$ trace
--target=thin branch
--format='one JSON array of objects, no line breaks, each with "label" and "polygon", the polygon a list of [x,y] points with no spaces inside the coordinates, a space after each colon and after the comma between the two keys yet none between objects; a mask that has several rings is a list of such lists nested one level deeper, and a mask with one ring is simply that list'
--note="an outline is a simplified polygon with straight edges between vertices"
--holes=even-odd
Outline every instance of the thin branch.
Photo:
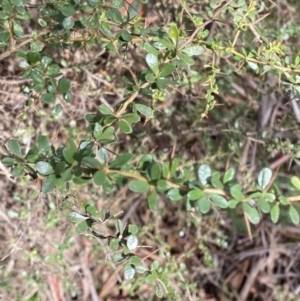
[{"label": "thin branch", "polygon": [[[19,50],[24,46],[35,40],[37,40],[36,39],[32,37],[11,48],[0,55],[0,61],[8,57],[13,53]],[[45,31],[41,31],[38,36],[39,37],[46,34],[50,33],[50,30],[43,30]]]}]

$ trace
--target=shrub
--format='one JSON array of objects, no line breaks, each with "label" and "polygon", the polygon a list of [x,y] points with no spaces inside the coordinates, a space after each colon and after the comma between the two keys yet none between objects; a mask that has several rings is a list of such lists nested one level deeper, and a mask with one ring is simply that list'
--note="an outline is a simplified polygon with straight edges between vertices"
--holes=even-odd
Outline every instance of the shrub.
[{"label": "shrub", "polygon": [[[250,170],[247,160],[239,159],[241,152],[248,158],[250,140],[267,145],[267,150],[261,150],[264,154],[280,152],[297,162],[299,149],[288,140],[278,139],[267,126],[277,97],[279,83],[283,94],[295,103],[299,88],[300,58],[287,42],[294,39],[297,30],[292,25],[283,31],[268,27],[272,20],[273,4],[267,1],[260,3],[256,1],[213,1],[208,5],[182,0],[179,6],[174,5],[170,22],[149,24],[138,14],[141,2],[132,2],[124,15],[124,1],[65,1],[47,0],[32,6],[25,0],[3,0],[0,6],[0,46],[3,50],[0,60],[16,56],[23,77],[30,80],[21,88],[27,99],[23,111],[27,118],[33,118],[28,108],[55,110],[51,114],[56,117],[69,107],[76,106],[74,82],[77,68],[89,68],[88,62],[74,63],[61,59],[61,52],[81,50],[87,53],[105,50],[112,64],[128,57],[137,63],[122,73],[122,82],[116,82],[116,88],[123,91],[123,97],[115,106],[106,101],[98,105],[98,109],[84,116],[86,125],[83,137],[66,136],[62,144],[55,145],[50,141],[48,133],[39,136],[26,152],[15,137],[5,141],[7,153],[2,155],[2,163],[10,167],[12,177],[28,176],[37,182],[43,193],[58,193],[69,198],[70,185],[93,184],[102,187],[104,194],[114,194],[126,185],[132,193],[147,196],[149,209],[154,213],[161,206],[160,201],[162,194],[174,203],[179,202],[194,216],[222,210],[241,208],[251,237],[251,224],[258,224],[266,213],[277,224],[282,210],[287,211],[292,222],[298,225],[300,216],[294,203],[300,200],[300,179],[294,175],[283,187],[278,184],[278,168],[273,171],[266,159],[253,154],[256,170]],[[147,267],[141,257],[135,254],[139,244],[137,225],[123,224],[121,219],[104,209],[100,213],[91,201],[86,204],[68,213],[69,221],[75,223],[77,234],[88,234],[106,240],[116,262],[123,262],[125,280],[130,280],[140,273],[146,283],[155,283],[157,296],[162,297],[170,292],[166,275],[157,272],[158,266]],[[143,135],[151,137],[151,132],[141,133],[147,125],[154,127],[157,122],[169,127],[179,148],[189,143],[191,133],[202,138],[208,150],[207,156],[194,154],[198,161],[192,162],[183,153],[172,151],[167,157],[161,149],[151,151],[142,143]],[[257,102],[242,85],[244,80],[252,90],[260,91],[267,96],[261,99],[260,111],[263,117],[258,118]],[[249,138],[253,125],[246,117],[240,124],[245,108],[252,111],[257,121],[257,131]],[[131,149],[126,142],[117,156],[111,149],[119,140],[133,142]],[[225,99],[239,100],[236,91],[250,102],[231,106]],[[207,132],[215,128],[217,135],[200,134],[201,124],[207,123]],[[169,107],[163,107],[172,97],[181,99]],[[224,136],[220,134],[226,123],[233,125]],[[111,232],[106,225],[115,220],[115,232]],[[186,141],[180,141],[184,136],[175,133],[182,130],[186,135]],[[282,128],[290,126],[283,115]],[[217,110],[220,103],[224,111]],[[106,77],[115,79],[113,74]]]}]

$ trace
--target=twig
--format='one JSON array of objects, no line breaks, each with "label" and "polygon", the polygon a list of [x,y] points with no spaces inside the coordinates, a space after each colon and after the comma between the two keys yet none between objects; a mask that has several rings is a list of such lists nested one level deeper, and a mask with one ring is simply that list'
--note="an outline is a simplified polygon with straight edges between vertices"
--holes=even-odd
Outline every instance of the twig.
[{"label": "twig", "polygon": [[[132,103],[139,94],[139,91],[135,91],[137,92],[132,93],[130,97],[127,99],[119,110],[115,115],[115,117],[119,117],[125,112],[126,112],[127,107]],[[143,84],[140,88],[145,88],[149,86],[149,83],[147,82]]]},{"label": "twig", "polygon": [[[33,41],[36,40],[36,39],[32,37],[11,48],[0,55],[0,61],[4,59],[20,49],[24,46]],[[46,34],[50,33],[50,30],[43,30],[45,31],[41,31],[38,36],[39,37]]]},{"label": "twig", "polygon": [[229,0],[229,1],[217,8],[214,14],[211,19],[205,22],[197,27],[189,38],[179,49],[180,50],[184,49],[187,45],[191,43],[194,38],[198,33],[201,29],[205,27],[216,19],[219,15],[232,1],[233,0]]}]

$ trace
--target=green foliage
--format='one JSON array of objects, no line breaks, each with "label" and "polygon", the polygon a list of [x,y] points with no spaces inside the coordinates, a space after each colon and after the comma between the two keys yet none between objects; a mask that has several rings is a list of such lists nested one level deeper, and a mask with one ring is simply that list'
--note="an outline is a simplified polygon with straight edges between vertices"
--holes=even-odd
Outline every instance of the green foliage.
[{"label": "green foliage", "polygon": [[[281,211],[286,209],[293,224],[299,224],[299,213],[294,203],[300,199],[295,190],[300,191],[300,179],[294,175],[291,179],[291,184],[283,189],[276,186],[272,170],[267,167],[260,169],[251,187],[245,187],[241,182],[234,167],[217,170],[208,162],[196,162],[195,166],[185,165],[183,158],[176,156],[163,161],[151,153],[142,155],[125,151],[112,158],[107,149],[117,141],[121,134],[131,135],[139,121],[150,122],[156,118],[156,104],[164,99],[164,94],[185,82],[185,72],[197,72],[192,67],[198,62],[204,63],[206,75],[198,75],[203,83],[203,106],[198,118],[204,118],[214,108],[221,84],[218,76],[221,72],[230,74],[242,71],[262,75],[268,72],[272,75],[276,74],[288,82],[289,89],[299,92],[299,55],[289,61],[285,56],[284,46],[279,40],[272,41],[256,32],[255,25],[260,19],[258,4],[253,0],[249,5],[242,1],[234,7],[222,2],[216,11],[212,11],[210,20],[204,21],[188,12],[185,17],[194,27],[194,33],[178,24],[169,24],[165,27],[147,27],[137,16],[138,1],[129,7],[127,16],[123,16],[118,9],[123,5],[116,1],[109,7],[100,1],[88,1],[84,3],[46,0],[39,8],[37,23],[39,28],[28,37],[24,34],[23,21],[34,18],[26,8],[27,0],[2,0],[0,18],[3,23],[0,29],[0,47],[6,50],[0,56],[1,60],[17,52],[23,77],[28,80],[22,89],[29,103],[34,98],[52,108],[59,104],[72,103],[72,82],[49,49],[73,49],[81,47],[88,51],[94,45],[100,46],[111,54],[124,53],[134,44],[143,52],[146,69],[129,78],[124,76],[123,80],[126,85],[126,97],[114,108],[101,104],[96,111],[84,117],[88,124],[84,138],[73,139],[69,136],[63,145],[53,146],[46,136],[40,136],[25,154],[16,138],[8,140],[6,146],[8,154],[2,157],[2,164],[10,167],[13,178],[27,175],[42,180],[42,193],[59,192],[66,195],[70,184],[80,185],[92,182],[101,187],[106,194],[112,194],[126,184],[132,193],[146,194],[150,211],[158,211],[162,195],[173,202],[184,202],[187,209],[201,216],[214,210],[241,209],[248,220],[253,224],[258,224],[266,213],[274,224],[279,221]],[[142,276],[146,284],[154,284],[157,297],[162,298],[170,294],[170,289],[157,263],[153,262],[151,268],[146,267],[142,258],[136,255],[139,245],[138,228],[134,225],[123,225],[121,220],[104,211],[99,212],[95,207],[87,205],[83,212],[71,211],[68,215],[69,222],[74,223],[78,234],[93,236],[107,241],[115,262],[122,262],[125,280],[129,281]],[[228,14],[232,17],[235,36],[230,40],[206,40],[207,33],[206,26],[220,17]],[[237,41],[249,28],[258,35],[259,45],[250,45],[246,38],[241,47]],[[227,67],[219,66],[215,63],[225,58],[229,63]],[[193,76],[189,75],[188,81],[192,86]],[[181,4],[186,6],[188,1]]]}]

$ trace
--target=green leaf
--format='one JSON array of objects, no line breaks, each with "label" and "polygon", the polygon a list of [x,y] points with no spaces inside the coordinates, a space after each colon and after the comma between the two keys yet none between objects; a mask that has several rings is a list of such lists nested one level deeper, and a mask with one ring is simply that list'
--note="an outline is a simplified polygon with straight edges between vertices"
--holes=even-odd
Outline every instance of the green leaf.
[{"label": "green leaf", "polygon": [[163,78],[159,78],[156,80],[156,84],[159,90],[165,90],[167,88],[168,80]]},{"label": "green leaf", "polygon": [[129,153],[125,153],[120,155],[108,165],[112,169],[116,169],[120,168],[130,161],[133,157],[133,154]]},{"label": "green leaf", "polygon": [[158,196],[155,190],[153,191],[152,191],[148,198],[148,203],[149,209],[153,212],[157,211],[158,207]]},{"label": "green leaf", "polygon": [[247,63],[250,68],[254,70],[257,70],[258,68],[258,64],[254,62],[248,61]]},{"label": "green leaf", "polygon": [[200,166],[198,170],[198,176],[200,181],[203,186],[205,186],[208,182],[208,180],[211,176],[212,172],[210,166],[207,165],[207,164],[204,164],[200,165]]},{"label": "green leaf", "polygon": [[107,152],[106,148],[102,147],[100,148],[99,148],[98,152],[99,162],[104,165],[108,162],[108,150]]},{"label": "green leaf", "polygon": [[135,266],[135,268],[136,272],[142,274],[148,271],[148,268],[142,265],[139,265]]},{"label": "green leaf", "polygon": [[172,25],[169,30],[169,36],[170,38],[176,46],[178,45],[179,31],[179,30],[176,25]]},{"label": "green leaf", "polygon": [[113,192],[115,189],[115,187],[110,179],[107,177],[105,182],[104,182],[102,186],[105,193],[109,194]]},{"label": "green leaf", "polygon": [[135,266],[140,265],[142,261],[142,259],[140,257],[136,256],[132,256],[131,258],[130,256],[129,263]]},{"label": "green leaf", "polygon": [[75,162],[74,155],[77,151],[77,148],[74,141],[72,139],[68,139],[67,142],[67,148],[66,146],[63,150],[63,154],[64,158],[69,164],[73,164]]},{"label": "green leaf", "polygon": [[150,185],[146,182],[139,180],[132,180],[129,184],[129,189],[133,192],[142,193],[146,192],[150,189]]},{"label": "green leaf", "polygon": [[152,118],[153,116],[153,112],[151,108],[145,105],[141,104],[134,103],[136,104],[134,105],[137,111],[138,111],[142,114],[146,116],[148,118]]},{"label": "green leaf", "polygon": [[168,292],[168,291],[164,283],[159,279],[157,279],[155,288],[156,294],[157,297],[159,298],[163,298],[164,294],[167,294]]},{"label": "green leaf", "polygon": [[130,33],[126,30],[122,30],[121,35],[122,39],[127,42],[130,42],[132,39],[132,37]]},{"label": "green leaf", "polygon": [[75,15],[76,12],[74,7],[71,5],[64,5],[64,6],[60,8],[61,13],[65,16],[67,17],[71,17],[71,16]]},{"label": "green leaf", "polygon": [[80,234],[84,234],[89,228],[89,225],[87,221],[82,221],[84,222],[79,223],[76,228],[76,233],[80,235]]},{"label": "green leaf", "polygon": [[136,123],[140,121],[140,116],[138,114],[134,113],[126,113],[128,114],[124,114],[120,117],[125,120],[129,123]]},{"label": "green leaf", "polygon": [[197,188],[195,189],[194,189],[190,191],[189,192],[187,196],[189,200],[196,200],[200,199],[203,195],[203,191],[201,189]]},{"label": "green leaf", "polygon": [[71,92],[66,92],[68,93],[63,94],[63,97],[66,102],[70,103],[72,101],[73,95]]},{"label": "green leaf", "polygon": [[24,31],[23,27],[20,22],[21,21],[19,21],[15,19],[13,19],[13,26],[12,26],[14,34],[18,37],[22,37],[24,35]]},{"label": "green leaf", "polygon": [[16,6],[21,6],[23,3],[23,1],[21,0],[10,0],[13,5]]},{"label": "green leaf", "polygon": [[47,75],[49,76],[58,74],[60,72],[60,68],[58,64],[52,64],[48,66],[46,74]]},{"label": "green leaf", "polygon": [[128,264],[126,266],[125,264],[124,273],[124,278],[127,280],[131,280],[133,279],[135,274],[135,269],[131,266],[133,265]]},{"label": "green leaf", "polygon": [[102,186],[105,182],[107,177],[104,171],[100,170],[101,171],[98,171],[94,174],[93,179],[95,184],[99,186]]},{"label": "green leaf", "polygon": [[204,48],[198,45],[194,45],[196,46],[191,46],[183,49],[182,52],[186,53],[188,56],[192,56],[199,55],[204,51]]},{"label": "green leaf", "polygon": [[112,239],[111,239],[109,243],[109,247],[112,252],[114,252],[118,251],[119,247],[119,240],[114,238]]},{"label": "green leaf", "polygon": [[232,180],[233,180],[235,174],[235,170],[233,168],[229,168],[225,173],[224,177],[223,178],[223,182],[224,184],[231,181]]},{"label": "green leaf", "polygon": [[99,139],[100,140],[104,140],[108,139],[113,135],[114,131],[114,127],[110,126],[106,128],[105,129]]},{"label": "green leaf", "polygon": [[159,51],[149,43],[147,42],[146,42],[141,45],[147,52],[148,53],[150,53],[156,56],[157,58],[159,54]]},{"label": "green leaf", "polygon": [[52,191],[56,186],[56,180],[55,175],[51,175],[43,182],[42,187],[42,192],[44,193],[48,193]]},{"label": "green leaf", "polygon": [[38,173],[44,176],[46,176],[54,173],[54,169],[53,168],[48,162],[40,161],[35,164],[35,167]]},{"label": "green leaf", "polygon": [[252,207],[247,203],[243,203],[243,209],[249,220],[252,224],[258,224],[260,221],[260,217],[259,213],[256,208]]},{"label": "green leaf", "polygon": [[237,184],[230,187],[230,193],[233,198],[239,201],[242,201],[244,197],[244,194],[243,194],[241,185]]},{"label": "green leaf", "polygon": [[63,23],[63,27],[68,30],[72,29],[74,25],[74,21],[70,18],[72,17],[68,17],[64,19]]},{"label": "green leaf", "polygon": [[107,10],[106,14],[109,19],[110,17],[110,19],[118,24],[121,24],[123,21],[122,15],[121,14],[119,10],[120,9],[113,8],[108,10]]},{"label": "green leaf", "polygon": [[96,140],[100,140],[100,138],[102,134],[102,127],[98,122],[94,125],[94,129],[93,133],[94,137]]},{"label": "green leaf", "polygon": [[101,163],[96,159],[92,157],[85,157],[82,159],[82,163],[86,166],[90,168],[99,169],[101,169],[103,167]]},{"label": "green leaf", "polygon": [[15,158],[9,157],[4,157],[1,161],[3,164],[8,166],[16,164],[18,162]]},{"label": "green leaf", "polygon": [[45,151],[49,150],[50,147],[48,137],[47,137],[43,135],[41,136],[39,136],[37,142],[37,144],[40,150],[44,150]]},{"label": "green leaf", "polygon": [[220,173],[218,172],[214,172],[211,177],[210,180],[211,183],[215,188],[220,189],[224,189],[224,186],[220,179]]},{"label": "green leaf", "polygon": [[152,181],[156,181],[160,179],[161,177],[161,164],[158,163],[154,163],[151,167],[150,176],[151,174],[151,179]]},{"label": "green leaf", "polygon": [[263,193],[262,195],[267,202],[273,202],[276,198],[275,194],[271,193],[269,193],[263,192]]},{"label": "green leaf", "polygon": [[170,189],[167,194],[169,198],[173,201],[178,201],[182,199],[183,197],[184,196],[180,194],[180,190],[178,189],[172,188],[174,189]]},{"label": "green leaf", "polygon": [[291,220],[295,225],[299,224],[299,214],[297,210],[294,206],[291,205],[289,209],[289,216]]},{"label": "green leaf", "polygon": [[149,72],[149,74],[148,72],[145,76],[146,81],[150,83],[154,83],[156,80],[156,76]]},{"label": "green leaf", "polygon": [[41,64],[42,63],[44,67],[46,67],[52,62],[52,58],[51,58],[47,56],[43,56],[41,60]]},{"label": "green leaf", "polygon": [[72,168],[70,167],[71,168],[67,168],[61,175],[61,179],[65,182],[71,181],[72,179],[73,174],[72,173]]},{"label": "green leaf", "polygon": [[206,196],[202,196],[197,202],[197,205],[200,211],[204,214],[208,213],[209,212],[211,208],[211,204],[209,200]]},{"label": "green leaf", "polygon": [[127,121],[121,119],[121,120],[118,121],[118,125],[120,129],[123,133],[128,134],[132,133],[132,129],[130,125]]},{"label": "green leaf", "polygon": [[229,201],[228,204],[228,208],[233,209],[237,208],[236,207],[239,203],[237,200],[233,199]]},{"label": "green leaf", "polygon": [[123,223],[121,219],[116,219],[115,224],[116,228],[119,233],[123,233],[124,227]]},{"label": "green leaf", "polygon": [[279,219],[279,215],[280,211],[279,204],[275,204],[272,208],[270,212],[270,216],[273,223],[277,223]]},{"label": "green leaf", "polygon": [[12,168],[11,175],[11,176],[15,178],[20,176],[22,175],[24,171],[24,167],[22,166],[16,166],[13,170]]},{"label": "green leaf", "polygon": [[296,189],[299,190],[300,190],[300,179],[298,177],[294,176],[291,178],[291,182]]},{"label": "green leaf", "polygon": [[113,258],[113,261],[118,262],[122,261],[123,260],[127,257],[124,253],[118,253],[114,254],[112,258]]},{"label": "green leaf", "polygon": [[78,185],[80,185],[84,184],[89,183],[91,179],[90,177],[86,177],[82,176],[83,177],[75,177],[73,178],[73,182]]},{"label": "green leaf", "polygon": [[28,54],[28,61],[31,65],[35,64],[40,61],[41,57],[39,53],[37,52],[31,52],[29,53]]},{"label": "green leaf", "polygon": [[61,94],[65,94],[65,93],[69,92],[71,85],[71,81],[69,79],[65,78],[61,78],[58,83],[58,89]]},{"label": "green leaf", "polygon": [[8,141],[8,149],[9,149],[11,153],[20,158],[22,157],[22,154],[20,145],[18,141],[13,139]]},{"label": "green leaf", "polygon": [[161,180],[163,179],[159,180],[158,181],[156,186],[158,191],[163,192],[164,192],[169,189],[171,188],[168,184],[166,180]]},{"label": "green leaf", "polygon": [[165,77],[171,74],[172,74],[175,69],[175,67],[173,63],[167,63],[169,64],[165,64],[161,70],[159,76],[161,77]]},{"label": "green leaf", "polygon": [[215,204],[221,208],[226,208],[228,207],[228,203],[225,197],[224,197],[220,195],[214,194],[210,194],[209,196],[213,202]]},{"label": "green leaf", "polygon": [[289,204],[288,199],[284,196],[282,195],[278,197],[279,200],[282,205],[288,205]]},{"label": "green leaf", "polygon": [[267,187],[270,182],[272,178],[272,170],[268,168],[263,168],[260,172],[258,178],[258,183],[261,189],[263,190]]},{"label": "green leaf", "polygon": [[48,103],[52,103],[55,102],[56,98],[56,95],[53,93],[43,93],[41,96],[41,97],[43,101],[44,102],[50,104]]},{"label": "green leaf", "polygon": [[7,0],[3,0],[1,4],[3,12],[7,14],[8,15],[12,14],[13,10],[13,9],[9,1]]},{"label": "green leaf", "polygon": [[[27,61],[23,61],[25,60],[21,61],[20,61],[18,65],[20,66],[18,67],[25,69],[29,67],[30,66]],[[0,38],[0,43],[1,41],[1,36]],[[9,32],[8,35],[9,37]]]},{"label": "green leaf", "polygon": [[145,279],[145,283],[148,284],[154,283],[158,277],[156,273],[157,272],[152,272],[152,273],[148,275]]},{"label": "green leaf", "polygon": [[39,18],[38,20],[38,24],[42,27],[44,28],[47,27],[48,24],[47,23],[44,19]]},{"label": "green leaf", "polygon": [[270,204],[266,201],[264,197],[260,197],[258,200],[258,205],[262,212],[265,213],[269,213],[271,208]]},{"label": "green leaf", "polygon": [[171,163],[171,165],[170,172],[173,177],[174,176],[179,166],[180,162],[179,158],[175,157],[175,159],[174,157]]},{"label": "green leaf", "polygon": [[99,111],[104,115],[113,115],[113,111],[107,106],[103,104],[101,104],[98,108]]},{"label": "green leaf", "polygon": [[84,216],[81,214],[77,212],[73,211],[74,212],[70,212],[67,216],[67,217],[71,223],[72,222],[75,223],[84,221],[88,219],[88,217]]},{"label": "green leaf", "polygon": [[138,239],[136,235],[131,235],[127,238],[127,242],[126,243],[129,250],[132,251],[136,249],[138,245]]},{"label": "green leaf", "polygon": [[127,15],[128,13],[127,18],[130,20],[137,16],[139,12],[141,9],[141,3],[138,1],[134,2],[130,2],[132,3],[128,6]]},{"label": "green leaf", "polygon": [[155,75],[159,74],[158,73],[159,62],[157,57],[153,54],[152,53],[148,53],[146,56],[146,61],[148,65]]},{"label": "green leaf", "polygon": [[128,227],[128,232],[132,234],[137,234],[139,230],[138,226],[137,226],[134,224],[129,224]]},{"label": "green leaf", "polygon": [[177,55],[179,59],[187,65],[193,65],[194,63],[194,62],[193,58],[184,53],[180,52]]},{"label": "green leaf", "polygon": [[86,213],[93,217],[98,218],[100,217],[100,214],[96,207],[92,204],[89,204],[85,206],[85,209]]}]

